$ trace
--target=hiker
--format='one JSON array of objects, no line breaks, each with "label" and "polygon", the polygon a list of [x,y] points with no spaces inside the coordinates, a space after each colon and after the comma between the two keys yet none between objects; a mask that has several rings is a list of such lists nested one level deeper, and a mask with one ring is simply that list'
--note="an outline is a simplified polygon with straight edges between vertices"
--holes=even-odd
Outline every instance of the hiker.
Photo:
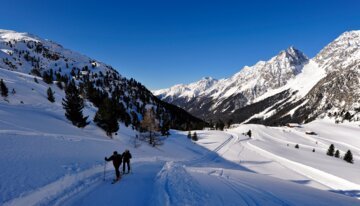
[{"label": "hiker", "polygon": [[116,152],[118,151],[114,151],[112,156],[108,158],[106,157],[105,156],[105,161],[112,161],[115,169],[116,174],[116,178],[115,181],[118,181],[120,178],[120,173],[119,168],[122,162],[122,157],[121,155]]},{"label": "hiker", "polygon": [[132,157],[130,152],[128,151],[130,150],[124,150],[126,151],[122,154],[123,160],[123,174],[125,174],[125,162],[127,165],[128,170],[127,173],[131,172],[130,171],[130,160]]}]

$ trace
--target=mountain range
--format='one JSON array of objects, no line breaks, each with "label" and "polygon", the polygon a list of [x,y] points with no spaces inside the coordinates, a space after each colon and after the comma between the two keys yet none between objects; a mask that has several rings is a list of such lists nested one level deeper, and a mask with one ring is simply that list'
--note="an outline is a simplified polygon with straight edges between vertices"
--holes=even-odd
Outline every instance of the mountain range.
[{"label": "mountain range", "polygon": [[156,96],[163,100],[181,107],[197,117],[210,121],[225,121],[229,123],[258,123],[268,125],[283,125],[290,122],[303,123],[319,118],[330,117],[336,121],[351,120],[358,120],[360,108],[359,72],[360,60],[360,31],[350,31],[342,34],[324,48],[314,57],[310,59],[302,52],[292,46],[267,61],[260,61],[251,67],[246,66],[231,77],[218,80],[210,77],[204,78],[197,82],[186,85],[181,84],[165,89],[153,91]]}]

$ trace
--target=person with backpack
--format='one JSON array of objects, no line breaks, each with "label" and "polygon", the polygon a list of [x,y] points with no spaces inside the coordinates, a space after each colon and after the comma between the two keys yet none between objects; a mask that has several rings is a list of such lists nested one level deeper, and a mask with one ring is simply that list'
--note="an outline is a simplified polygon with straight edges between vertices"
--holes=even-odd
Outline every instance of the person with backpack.
[{"label": "person with backpack", "polygon": [[132,157],[130,152],[128,151],[130,150],[124,150],[126,151],[122,154],[123,160],[123,174],[125,174],[125,162],[127,165],[127,173],[129,173],[131,168],[130,167],[130,160]]},{"label": "person with backpack", "polygon": [[112,161],[114,166],[116,175],[116,179],[113,181],[115,182],[121,179],[119,168],[122,162],[122,155],[118,154],[117,151],[114,151],[112,156],[108,158],[106,157],[105,156],[105,161]]}]

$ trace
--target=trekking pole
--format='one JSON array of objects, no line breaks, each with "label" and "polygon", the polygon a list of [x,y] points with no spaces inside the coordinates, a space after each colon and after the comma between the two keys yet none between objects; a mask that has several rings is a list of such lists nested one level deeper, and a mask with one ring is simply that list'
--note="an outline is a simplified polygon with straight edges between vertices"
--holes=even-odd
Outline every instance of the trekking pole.
[{"label": "trekking pole", "polygon": [[103,181],[105,181],[106,167],[107,162],[105,160],[104,165],[104,170],[103,177]]}]

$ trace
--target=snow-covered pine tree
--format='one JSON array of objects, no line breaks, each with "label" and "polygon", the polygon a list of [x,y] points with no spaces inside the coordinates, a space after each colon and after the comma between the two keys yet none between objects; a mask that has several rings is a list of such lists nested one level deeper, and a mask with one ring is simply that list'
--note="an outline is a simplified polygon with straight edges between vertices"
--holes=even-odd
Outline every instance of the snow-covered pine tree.
[{"label": "snow-covered pine tree", "polygon": [[329,156],[334,156],[335,148],[333,144],[331,144],[328,149],[327,154]]},{"label": "snow-covered pine tree", "polygon": [[345,161],[351,163],[352,165],[353,161],[353,156],[350,150],[348,150],[345,155],[344,158]]},{"label": "snow-covered pine tree", "polygon": [[6,97],[8,96],[8,89],[3,80],[2,78],[0,81],[0,84],[1,96]]},{"label": "snow-covered pine tree", "polygon": [[340,156],[340,154],[339,150],[336,150],[335,155],[333,155],[337,158],[341,157]]},{"label": "snow-covered pine tree", "polygon": [[84,103],[82,98],[80,97],[79,92],[76,86],[74,81],[72,80],[67,86],[65,92],[66,96],[62,103],[63,107],[65,110],[65,115],[67,119],[71,121],[73,125],[78,126],[76,127],[82,128],[89,124],[87,121],[88,116],[84,117],[82,111],[84,107]]},{"label": "snow-covered pine tree", "polygon": [[53,102],[51,103],[55,102],[54,92],[52,90],[50,86],[47,91],[47,99],[51,102]]},{"label": "snow-covered pine tree", "polygon": [[111,99],[107,98],[106,97],[96,113],[94,118],[94,122],[101,128],[105,130],[106,134],[110,137],[112,137],[112,133],[118,131],[119,127],[118,120],[115,112],[113,112],[115,109],[116,105]]}]

